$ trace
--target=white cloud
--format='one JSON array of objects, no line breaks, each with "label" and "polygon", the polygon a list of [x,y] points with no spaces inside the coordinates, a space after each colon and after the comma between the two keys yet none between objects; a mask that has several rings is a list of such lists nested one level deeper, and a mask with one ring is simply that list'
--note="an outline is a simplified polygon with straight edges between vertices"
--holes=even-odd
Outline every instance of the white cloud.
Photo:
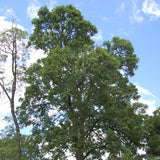
[{"label": "white cloud", "polygon": [[[0,32],[6,29],[10,29],[12,26],[12,22],[10,21],[11,22],[7,21],[6,22],[6,17],[2,16],[0,16]],[[17,27],[21,29],[24,30],[24,27],[18,24],[16,24],[16,28]]]},{"label": "white cloud", "polygon": [[142,104],[146,104],[150,107],[154,107],[156,105],[156,101],[152,99],[150,100],[146,100],[146,99],[141,97],[139,100],[139,102],[144,103]]},{"label": "white cloud", "polygon": [[0,130],[4,129],[7,125],[8,124],[7,121],[5,121],[3,116],[0,116]]},{"label": "white cloud", "polygon": [[153,106],[152,107],[148,107],[148,109],[146,111],[147,114],[153,116],[153,112],[158,108]]},{"label": "white cloud", "polygon": [[9,16],[14,16],[15,18],[15,14],[13,9],[7,9],[6,12]]},{"label": "white cloud", "polygon": [[3,31],[4,29],[11,28],[12,24],[12,23],[5,20],[5,17],[0,16],[0,25],[1,23],[0,27],[0,31]]},{"label": "white cloud", "polygon": [[150,20],[151,20],[155,17],[156,18],[160,18],[160,3],[157,3],[153,0],[145,0],[143,3],[143,5],[142,10],[145,14],[150,15]]},{"label": "white cloud", "polygon": [[40,8],[41,7],[45,5],[47,5],[49,9],[49,10],[53,9],[54,6],[57,2],[57,0],[48,0],[50,1],[44,0],[43,3],[41,3],[37,0],[32,0],[30,3],[30,4],[27,9],[27,16],[31,19],[38,17],[37,16],[38,11]]},{"label": "white cloud", "polygon": [[151,96],[155,98],[155,97],[151,92],[144,88],[137,85],[136,86],[137,88],[139,93],[142,94]]},{"label": "white cloud", "polygon": [[80,9],[84,4],[84,2],[80,1],[76,1],[75,0],[74,5],[77,9],[82,10]]},{"label": "white cloud", "polygon": [[44,54],[44,51],[43,51],[39,49],[40,50],[36,50],[32,51],[31,55],[30,53],[30,58],[27,62],[27,67],[28,67],[32,64],[34,63],[39,59],[43,58],[47,56],[48,55]]},{"label": "white cloud", "polygon": [[157,103],[157,99],[155,95],[153,94],[148,90],[144,88],[139,86],[140,85],[136,85],[137,88],[140,95],[141,95],[141,99],[140,97],[139,102],[144,104],[148,105],[148,107],[146,111],[147,114],[152,115],[153,115],[153,112],[157,109],[156,105]]},{"label": "white cloud", "polygon": [[53,9],[54,5],[58,2],[55,0],[50,0],[49,4],[48,5],[49,9]]},{"label": "white cloud", "polygon": [[141,23],[143,22],[143,16],[141,14],[141,10],[137,8],[136,0],[132,0],[133,10],[132,16],[130,16],[130,22],[132,23],[136,22]]},{"label": "white cloud", "polygon": [[41,6],[40,2],[37,0],[33,0],[30,4],[27,9],[27,16],[31,19],[35,18],[36,16],[37,18],[37,13],[39,9]]},{"label": "white cloud", "polygon": [[100,41],[103,40],[102,31],[99,31],[96,35],[91,38],[96,41]]},{"label": "white cloud", "polygon": [[120,5],[119,9],[118,7],[116,11],[119,12],[123,12],[125,9],[125,3],[123,1]]},{"label": "white cloud", "polygon": [[[5,99],[7,98],[3,95],[1,95],[0,100],[1,100],[0,105],[0,115],[7,116],[5,115],[10,114],[10,104],[8,100],[9,99]],[[0,92],[2,92],[1,88],[0,87]]]}]

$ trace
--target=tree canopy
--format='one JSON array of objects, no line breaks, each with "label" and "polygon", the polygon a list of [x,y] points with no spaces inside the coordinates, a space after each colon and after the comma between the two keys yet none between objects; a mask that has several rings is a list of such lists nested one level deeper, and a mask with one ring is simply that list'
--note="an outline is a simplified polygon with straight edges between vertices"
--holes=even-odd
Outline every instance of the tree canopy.
[{"label": "tree canopy", "polygon": [[29,45],[33,44],[36,48],[40,48],[46,52],[52,49],[56,46],[60,46],[61,48],[67,45],[75,49],[76,51],[77,47],[79,50],[84,44],[88,44],[90,45],[94,43],[95,42],[89,38],[94,35],[97,31],[96,27],[93,25],[88,21],[84,20],[82,15],[80,11],[75,8],[71,5],[67,5],[69,6],[59,6],[54,9],[50,11],[49,10],[46,6],[41,8],[38,12],[38,18],[33,19],[31,23],[35,26],[33,34],[30,37],[30,41]]}]

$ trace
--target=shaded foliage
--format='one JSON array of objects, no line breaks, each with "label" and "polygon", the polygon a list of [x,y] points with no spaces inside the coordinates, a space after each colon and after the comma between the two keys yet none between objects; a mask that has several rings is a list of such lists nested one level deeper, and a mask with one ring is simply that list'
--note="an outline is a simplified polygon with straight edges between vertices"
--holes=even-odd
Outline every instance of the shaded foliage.
[{"label": "shaded foliage", "polygon": [[154,112],[153,116],[149,116],[147,120],[145,121],[147,136],[146,135],[147,139],[147,153],[154,156],[160,156],[160,109],[158,109],[155,111]]},{"label": "shaded foliage", "polygon": [[[10,124],[6,126],[2,131],[1,129],[0,138],[0,159],[3,160],[17,160],[19,157],[19,149],[17,145],[17,139],[14,124],[10,123]],[[21,135],[21,152],[22,156],[21,159],[23,160],[40,159],[45,159],[43,154],[38,144],[34,143],[34,139],[31,135],[29,136],[25,135]],[[9,121],[14,121],[10,119],[9,117]],[[6,120],[8,121],[8,118],[6,117],[7,118]]]}]

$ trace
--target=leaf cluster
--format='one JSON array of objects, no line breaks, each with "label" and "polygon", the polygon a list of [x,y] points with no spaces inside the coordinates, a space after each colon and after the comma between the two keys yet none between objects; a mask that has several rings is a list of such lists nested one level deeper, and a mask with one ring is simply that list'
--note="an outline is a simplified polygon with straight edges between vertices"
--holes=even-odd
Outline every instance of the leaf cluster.
[{"label": "leaf cluster", "polygon": [[41,8],[38,13],[38,18],[33,19],[31,23],[35,26],[33,34],[30,36],[30,40],[29,45],[34,44],[37,49],[39,48],[47,52],[51,49],[56,46],[60,46],[61,48],[67,45],[75,49],[76,51],[77,47],[79,50],[84,44],[88,44],[91,45],[95,42],[89,38],[94,35],[97,31],[96,27],[93,25],[88,21],[84,20],[82,15],[80,11],[75,8],[71,5],[66,5],[68,6],[59,6],[54,9],[50,11],[49,10],[46,6]]}]

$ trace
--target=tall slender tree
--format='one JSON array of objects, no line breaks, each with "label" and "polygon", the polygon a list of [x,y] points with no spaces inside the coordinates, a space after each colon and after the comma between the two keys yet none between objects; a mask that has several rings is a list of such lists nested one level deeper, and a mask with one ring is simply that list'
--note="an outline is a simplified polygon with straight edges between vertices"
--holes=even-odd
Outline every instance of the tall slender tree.
[{"label": "tall slender tree", "polygon": [[14,25],[13,20],[11,29],[6,29],[2,32],[0,34],[0,56],[1,60],[0,71],[1,69],[0,78],[0,86],[3,92],[7,98],[10,104],[11,114],[12,115],[16,131],[16,136],[18,149],[17,160],[21,160],[21,137],[19,124],[16,115],[15,110],[16,112],[16,106],[15,102],[16,98],[16,93],[18,89],[18,84],[20,83],[20,79],[23,74],[23,70],[25,65],[26,55],[26,46],[27,38],[26,40],[27,32],[24,31],[18,28]]}]

